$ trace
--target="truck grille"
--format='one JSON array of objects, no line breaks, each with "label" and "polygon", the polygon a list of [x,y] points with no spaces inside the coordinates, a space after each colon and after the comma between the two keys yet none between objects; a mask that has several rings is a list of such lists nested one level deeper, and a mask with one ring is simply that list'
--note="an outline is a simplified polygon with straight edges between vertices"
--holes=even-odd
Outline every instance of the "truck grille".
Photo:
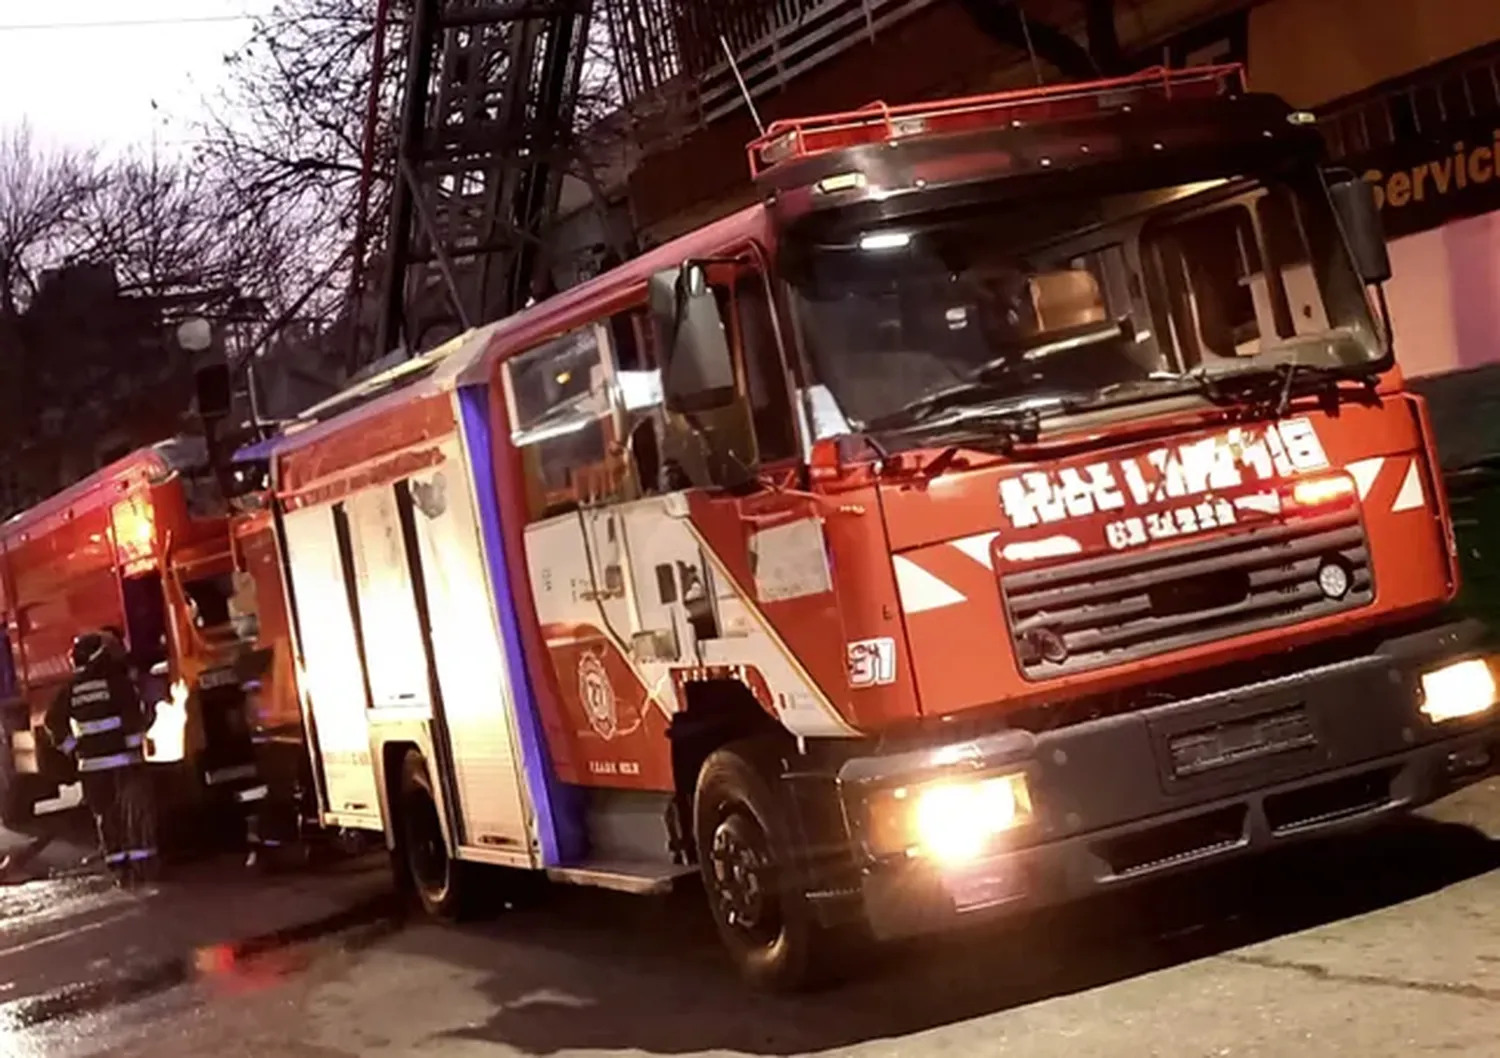
[{"label": "truck grille", "polygon": [[[1001,590],[1021,672],[1029,679],[1043,679],[1141,659],[1216,640],[1313,619],[1370,604],[1375,594],[1365,533],[1356,509],[1322,517],[1264,526],[1222,537],[1136,553],[1114,555],[1002,576]],[[1342,567],[1349,585],[1343,595],[1331,598],[1319,583],[1319,570],[1330,561]]]}]

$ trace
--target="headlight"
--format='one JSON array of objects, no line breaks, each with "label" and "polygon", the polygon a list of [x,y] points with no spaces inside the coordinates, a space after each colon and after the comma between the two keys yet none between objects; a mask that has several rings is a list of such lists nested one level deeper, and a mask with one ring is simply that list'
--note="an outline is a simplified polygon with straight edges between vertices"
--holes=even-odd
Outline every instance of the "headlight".
[{"label": "headlight", "polygon": [[1421,680],[1423,699],[1420,709],[1434,724],[1483,714],[1493,708],[1497,690],[1494,676],[1487,662],[1482,659],[1471,659],[1450,664],[1423,674]]},{"label": "headlight", "polygon": [[870,843],[876,854],[915,853],[944,864],[964,863],[986,853],[995,838],[1028,822],[1033,814],[1031,800],[1024,774],[938,782],[921,786],[893,788],[872,799],[870,806]]}]

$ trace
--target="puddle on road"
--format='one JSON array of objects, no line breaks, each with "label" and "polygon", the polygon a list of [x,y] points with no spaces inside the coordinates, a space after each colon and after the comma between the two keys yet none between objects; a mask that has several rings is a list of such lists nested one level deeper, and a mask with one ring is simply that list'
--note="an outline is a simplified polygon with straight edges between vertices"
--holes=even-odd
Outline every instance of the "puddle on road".
[{"label": "puddle on road", "polygon": [[0,1005],[0,1039],[8,1031],[27,1030],[49,1022],[94,1014],[190,983],[205,985],[220,995],[239,995],[275,986],[331,953],[358,951],[399,929],[401,922],[394,899],[382,896],[318,921],[223,944],[207,946],[180,957],[118,967],[113,975]]},{"label": "puddle on road", "polygon": [[36,919],[57,908],[60,904],[98,897],[115,891],[111,880],[101,874],[51,879],[38,879],[7,886],[0,886],[0,927],[12,919]]}]

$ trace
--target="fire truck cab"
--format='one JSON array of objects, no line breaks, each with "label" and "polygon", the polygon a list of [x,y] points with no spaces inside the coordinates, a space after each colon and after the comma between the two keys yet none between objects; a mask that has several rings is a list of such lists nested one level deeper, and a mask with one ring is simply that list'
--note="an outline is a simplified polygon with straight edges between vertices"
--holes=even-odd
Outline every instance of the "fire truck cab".
[{"label": "fire truck cab", "polygon": [[1477,626],[1444,620],[1458,572],[1425,404],[1404,390],[1379,289],[1390,273],[1371,193],[1351,174],[1325,172],[1311,118],[1244,90],[1236,68],[1206,68],[777,124],[750,151],[763,201],[509,319],[479,329],[311,411],[274,442],[270,471],[324,820],[382,830],[431,911],[459,913],[479,862],[533,868],[563,880],[650,892],[696,870],[734,962],[756,984],[789,988],[837,966],[847,940],[893,937],[1052,902],[1392,817],[1489,772],[1496,747],[1495,678]]},{"label": "fire truck cab", "polygon": [[22,820],[74,779],[70,765],[40,732],[45,711],[71,676],[71,643],[77,634],[111,627],[121,634],[145,702],[155,706],[155,720],[146,739],[146,758],[159,771],[174,769],[192,777],[164,788],[188,792],[180,807],[201,805],[204,791],[255,796],[254,739],[241,674],[257,668],[254,645],[237,633],[232,611],[237,570],[227,509],[202,439],[182,437],[138,450],[0,526],[0,612],[4,618],[0,656],[0,705],[7,751],[0,755],[6,821]]}]

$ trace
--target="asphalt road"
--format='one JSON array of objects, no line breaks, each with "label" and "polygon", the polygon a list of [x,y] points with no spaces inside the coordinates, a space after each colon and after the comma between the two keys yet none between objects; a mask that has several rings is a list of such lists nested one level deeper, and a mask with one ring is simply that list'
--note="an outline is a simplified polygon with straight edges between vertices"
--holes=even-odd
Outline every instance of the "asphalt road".
[{"label": "asphalt road", "polygon": [[658,902],[567,889],[473,929],[374,924],[229,963],[201,962],[184,981],[86,1014],[0,1028],[0,1053],[17,1056],[336,1058],[359,1055],[495,1058],[511,1055],[823,1054],[923,1058],[1003,1053],[1074,1058],[1160,1056],[1489,1055],[1500,1053],[1500,843],[1500,781],[1465,792],[1404,826],[1278,858],[1253,869],[1225,870],[996,930],[891,950],[857,982],[830,993],[781,1001],[749,994],[725,971],[695,894]]}]

